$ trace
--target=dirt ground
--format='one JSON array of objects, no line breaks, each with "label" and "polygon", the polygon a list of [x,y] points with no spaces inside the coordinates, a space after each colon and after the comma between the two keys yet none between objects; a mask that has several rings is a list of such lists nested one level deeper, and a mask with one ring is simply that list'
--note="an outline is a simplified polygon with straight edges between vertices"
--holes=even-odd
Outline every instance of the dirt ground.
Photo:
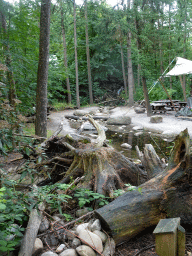
[{"label": "dirt ground", "polygon": [[[135,127],[138,126],[146,130],[162,134],[162,136],[168,137],[170,136],[174,136],[178,134],[182,131],[187,128],[190,136],[192,139],[192,116],[190,120],[190,118],[179,117],[175,117],[175,111],[168,111],[164,114],[156,114],[162,116],[164,122],[160,123],[151,123],[150,121],[150,117],[147,116],[147,113],[137,114],[135,112],[133,108],[125,107],[127,106],[123,106],[121,107],[117,107],[111,110],[110,111],[110,116],[116,116],[123,115],[130,116],[131,118],[131,127]],[[58,126],[62,121],[63,123],[63,128],[64,128],[61,134],[65,135],[70,132],[75,132],[75,129],[74,129],[70,127],[68,119],[65,118],[65,115],[72,115],[74,111],[74,110],[69,109],[71,110],[66,110],[58,112],[52,112],[49,116],[48,129],[55,131]],[[99,110],[99,107],[88,107],[87,108],[83,108],[81,109],[88,112],[91,110]]]}]

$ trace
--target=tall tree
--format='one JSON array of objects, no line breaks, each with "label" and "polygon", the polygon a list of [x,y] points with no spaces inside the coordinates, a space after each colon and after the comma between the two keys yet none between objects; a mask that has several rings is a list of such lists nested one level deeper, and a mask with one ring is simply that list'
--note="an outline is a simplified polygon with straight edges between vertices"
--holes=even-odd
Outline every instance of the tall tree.
[{"label": "tall tree", "polygon": [[85,11],[85,26],[86,42],[86,47],[87,63],[88,76],[89,92],[89,98],[90,104],[93,104],[93,98],[92,87],[91,70],[90,58],[89,43],[88,25],[87,10],[87,0],[84,1]]},{"label": "tall tree", "polygon": [[68,70],[67,52],[66,35],[65,31],[64,18],[63,7],[61,2],[60,0],[61,16],[61,22],[62,34],[63,40],[64,56],[64,62],[66,73],[67,73],[66,78],[67,89],[68,99],[68,104],[71,104],[71,92],[69,79]]},{"label": "tall tree", "polygon": [[[129,96],[129,106],[133,106],[134,104],[134,98],[133,94],[134,90],[134,80],[132,64],[132,60],[131,43],[131,33],[130,29],[128,29],[127,38],[127,52],[128,74],[128,80]],[[130,0],[127,0],[127,9],[128,9],[127,13],[128,17],[128,21],[130,21],[129,14],[130,16],[130,12],[129,12],[131,8],[130,4]]]},{"label": "tall tree", "polygon": [[13,76],[12,65],[10,49],[9,44],[9,39],[7,29],[6,19],[5,17],[4,10],[5,6],[2,0],[0,0],[0,16],[3,33],[3,47],[5,59],[5,61],[7,68],[7,79],[9,86],[9,99],[10,105],[15,106],[16,90],[15,85],[15,81]]},{"label": "tall tree", "polygon": [[75,55],[75,62],[76,78],[76,102],[77,108],[80,108],[80,104],[79,91],[79,82],[78,75],[79,77],[78,68],[78,62],[77,47],[77,40],[76,25],[76,5],[75,0],[73,0],[74,8],[74,39]]},{"label": "tall tree", "polygon": [[[134,1],[134,7],[135,23],[136,31],[137,35],[138,49],[140,55],[142,55],[144,54],[142,46],[143,44],[142,40],[143,36],[142,34],[142,30],[145,24],[144,23],[141,19],[140,16],[140,12],[138,11],[139,7],[138,5],[138,1]],[[146,77],[146,72],[145,63],[141,62],[141,79],[143,87],[144,97],[146,104],[147,112],[147,116],[151,116],[152,115],[152,111],[150,105],[148,92],[147,88]],[[142,6],[144,6],[145,2],[144,0]]]},{"label": "tall tree", "polygon": [[35,134],[42,137],[47,137],[47,85],[48,75],[49,53],[49,49],[50,27],[50,16],[51,4],[51,0],[42,0],[41,3],[40,27],[39,49],[39,61],[38,66],[37,81],[36,102],[36,115],[35,130]]}]

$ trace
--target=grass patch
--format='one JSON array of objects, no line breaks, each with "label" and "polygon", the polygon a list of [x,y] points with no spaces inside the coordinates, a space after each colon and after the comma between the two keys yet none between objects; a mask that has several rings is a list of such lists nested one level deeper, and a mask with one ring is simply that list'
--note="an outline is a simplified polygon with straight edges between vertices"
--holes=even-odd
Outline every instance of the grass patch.
[{"label": "grass patch", "polygon": [[[35,135],[35,124],[33,123],[26,123],[24,127],[23,128],[24,133],[26,133],[28,135],[33,135],[31,136]],[[54,132],[50,130],[47,130],[47,138],[49,138]]]},{"label": "grass patch", "polygon": [[67,108],[74,108],[74,105],[73,104],[69,104],[60,102],[56,102],[52,104],[53,108],[57,111],[61,111],[66,109]]}]

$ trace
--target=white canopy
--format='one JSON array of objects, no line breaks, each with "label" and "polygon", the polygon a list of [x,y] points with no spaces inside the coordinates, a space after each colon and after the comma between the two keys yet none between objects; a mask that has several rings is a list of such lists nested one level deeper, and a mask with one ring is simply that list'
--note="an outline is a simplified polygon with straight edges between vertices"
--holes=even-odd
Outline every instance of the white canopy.
[{"label": "white canopy", "polygon": [[192,61],[179,57],[176,57],[176,64],[173,68],[173,69],[168,72],[165,76],[166,77],[173,76],[177,76],[187,74],[192,74]]}]

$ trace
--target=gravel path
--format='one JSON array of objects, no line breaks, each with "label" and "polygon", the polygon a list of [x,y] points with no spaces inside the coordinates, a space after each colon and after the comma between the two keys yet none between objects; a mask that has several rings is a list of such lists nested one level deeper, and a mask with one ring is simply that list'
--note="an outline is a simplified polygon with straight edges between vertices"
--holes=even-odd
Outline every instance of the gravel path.
[{"label": "gravel path", "polygon": [[[132,120],[131,125],[132,127],[137,126],[142,127],[147,130],[158,133],[161,133],[166,136],[176,135],[180,133],[182,131],[187,128],[190,136],[192,139],[192,120],[190,121],[175,117],[175,112],[168,112],[165,114],[160,114],[163,118],[163,122],[161,123],[152,123],[150,122],[150,118],[149,116],[148,118],[146,113],[140,114],[136,114],[133,108],[126,107],[122,106],[124,107],[117,107],[110,111],[110,114],[114,116],[122,115],[126,115],[130,116]],[[62,120],[64,129],[61,134],[61,135],[65,135],[70,132],[75,132],[76,130],[75,129],[70,127],[68,119],[65,118],[65,115],[72,115],[74,111],[75,110],[66,110],[58,112],[53,112],[49,115],[48,128],[49,129],[55,131]],[[88,112],[91,110],[97,110],[100,108],[98,107],[88,107],[84,108],[80,108]]]}]

